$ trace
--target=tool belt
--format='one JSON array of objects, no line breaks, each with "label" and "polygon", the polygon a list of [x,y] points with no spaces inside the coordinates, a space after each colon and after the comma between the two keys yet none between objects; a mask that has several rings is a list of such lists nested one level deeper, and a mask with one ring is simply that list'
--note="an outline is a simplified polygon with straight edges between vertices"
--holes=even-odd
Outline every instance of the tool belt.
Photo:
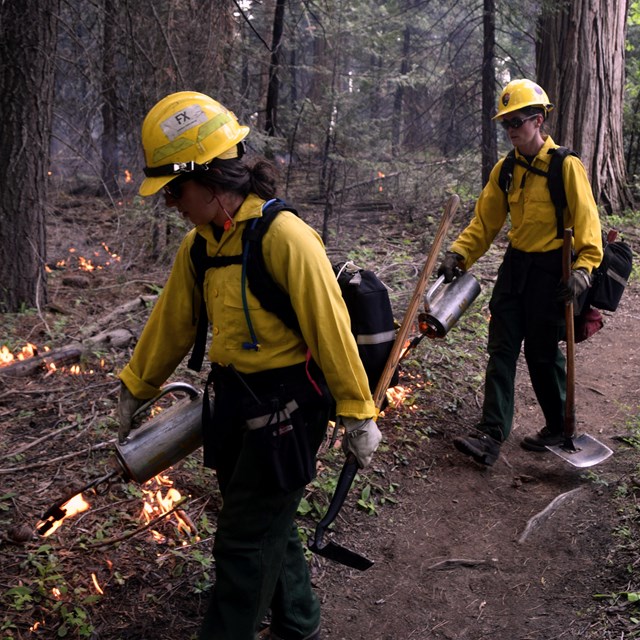
[{"label": "tool belt", "polygon": [[[203,438],[205,466],[218,469],[220,461],[226,463],[225,457],[233,453],[228,450],[250,447],[259,450],[265,481],[284,491],[293,491],[306,485],[315,475],[315,446],[310,444],[307,423],[308,417],[327,411],[331,404],[331,398],[320,370],[315,365],[310,372],[305,362],[293,366],[249,374],[242,374],[232,367],[213,365],[205,389],[203,408]],[[214,388],[213,414],[207,415],[209,386]]]}]

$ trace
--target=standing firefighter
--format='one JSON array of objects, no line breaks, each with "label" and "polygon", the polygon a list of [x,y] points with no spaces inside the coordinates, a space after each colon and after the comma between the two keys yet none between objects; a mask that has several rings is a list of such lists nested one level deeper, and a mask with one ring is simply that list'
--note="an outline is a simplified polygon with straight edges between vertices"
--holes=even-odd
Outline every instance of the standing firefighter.
[{"label": "standing firefighter", "polygon": [[[532,385],[545,419],[545,425],[534,435],[525,436],[521,443],[526,450],[546,452],[546,446],[563,443],[564,408],[566,391],[565,358],[558,345],[565,332],[564,301],[580,295],[590,286],[590,272],[599,265],[603,255],[600,224],[597,209],[584,167],[575,155],[567,156],[561,166],[567,204],[559,219],[548,186],[549,166],[557,145],[542,129],[548,113],[553,107],[543,89],[532,81],[521,79],[510,82],[501,93],[496,116],[515,148],[515,163],[506,196],[500,184],[501,168],[505,159],[498,161],[476,204],[474,218],[446,253],[438,272],[449,282],[485,253],[509,216],[511,227],[507,234],[509,241],[491,298],[485,393],[481,420],[472,434],[454,439],[455,447],[482,465],[493,466],[511,429],[514,411],[514,386],[516,366],[522,343]],[[572,270],[566,286],[562,281],[562,227],[574,229]]]},{"label": "standing firefighter", "polygon": [[[253,640],[266,611],[271,608],[270,638],[288,640],[319,639],[320,606],[312,590],[306,562],[294,519],[305,485],[315,476],[315,455],[324,437],[333,399],[337,414],[348,432],[344,442],[362,467],[368,464],[382,437],[373,419],[374,405],[350,326],[349,316],[319,235],[290,211],[280,211],[266,231],[261,248],[265,270],[288,297],[299,324],[299,332],[290,328],[274,313],[266,310],[254,294],[243,263],[243,231],[257,220],[275,195],[275,176],[273,166],[261,158],[251,165],[242,158],[248,127],[240,126],[234,115],[210,97],[196,92],[178,92],[158,102],[146,116],[141,132],[147,168],[139,193],[145,197],[163,189],[167,206],[173,206],[195,226],[183,239],[165,287],[143,331],[130,362],[120,374],[122,385],[118,410],[121,442],[130,434],[132,413],[147,399],[154,397],[194,344],[199,313],[206,313],[212,325],[209,384],[215,392],[212,420],[203,421],[204,464],[215,469],[223,500],[214,545],[216,581],[199,637],[204,640]],[[206,269],[203,285],[198,285],[192,247],[203,240],[214,267]]]}]

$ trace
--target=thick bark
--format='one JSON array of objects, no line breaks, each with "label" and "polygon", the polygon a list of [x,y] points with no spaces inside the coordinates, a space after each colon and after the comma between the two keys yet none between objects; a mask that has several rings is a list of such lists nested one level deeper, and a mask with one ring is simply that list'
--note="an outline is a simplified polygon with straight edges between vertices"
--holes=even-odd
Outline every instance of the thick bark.
[{"label": "thick bark", "polygon": [[619,212],[633,205],[632,196],[627,184],[622,136],[625,44],[625,27],[628,6],[626,0],[572,0],[562,5],[551,3],[541,16],[537,60],[538,82],[544,87],[555,106],[548,121],[551,134],[557,143],[574,149],[579,153],[589,175],[596,200],[609,212]]},{"label": "thick bark", "polygon": [[496,103],[494,50],[495,46],[495,0],[484,0],[483,23],[483,55],[482,78],[482,185],[488,182],[490,173],[497,160],[496,126],[493,118]]},{"label": "thick bark", "polygon": [[52,114],[57,17],[60,1],[23,0],[19,2],[0,2],[0,87],[0,184],[0,306],[0,312],[16,312],[23,306],[40,307],[47,300],[45,266],[46,254],[45,216],[49,154],[49,143]]}]

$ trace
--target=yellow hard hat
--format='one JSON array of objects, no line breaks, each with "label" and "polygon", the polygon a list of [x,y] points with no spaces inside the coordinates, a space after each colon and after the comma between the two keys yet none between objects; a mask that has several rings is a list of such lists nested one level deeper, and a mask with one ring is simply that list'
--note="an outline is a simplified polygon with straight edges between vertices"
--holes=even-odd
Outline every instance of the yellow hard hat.
[{"label": "yellow hard hat", "polygon": [[183,91],[169,95],[157,103],[146,116],[142,126],[142,142],[146,165],[144,171],[145,177],[139,189],[140,196],[152,195],[177,176],[200,169],[214,158],[228,159],[238,157],[238,144],[249,134],[249,127],[240,125],[234,114],[209,96],[197,92]]},{"label": "yellow hard hat", "polygon": [[493,119],[497,119],[511,112],[519,110],[529,106],[540,107],[544,109],[546,114],[555,106],[550,103],[546,92],[536,83],[526,79],[517,79],[512,81],[506,85],[501,94],[498,103],[498,110]]}]

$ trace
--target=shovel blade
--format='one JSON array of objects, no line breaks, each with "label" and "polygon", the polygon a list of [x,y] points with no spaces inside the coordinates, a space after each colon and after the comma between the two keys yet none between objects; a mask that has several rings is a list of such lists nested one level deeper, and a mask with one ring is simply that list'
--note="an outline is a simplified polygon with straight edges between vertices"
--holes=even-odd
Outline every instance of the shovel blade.
[{"label": "shovel blade", "polygon": [[354,569],[361,571],[367,570],[375,563],[367,558],[353,551],[339,545],[331,541],[327,543],[320,545],[313,542],[308,545],[310,550],[316,554]]},{"label": "shovel blade", "polygon": [[559,445],[547,446],[548,450],[562,458],[574,466],[580,468],[585,468],[593,466],[602,462],[611,456],[613,452],[610,448],[588,434],[584,434],[571,438],[569,441]]}]

